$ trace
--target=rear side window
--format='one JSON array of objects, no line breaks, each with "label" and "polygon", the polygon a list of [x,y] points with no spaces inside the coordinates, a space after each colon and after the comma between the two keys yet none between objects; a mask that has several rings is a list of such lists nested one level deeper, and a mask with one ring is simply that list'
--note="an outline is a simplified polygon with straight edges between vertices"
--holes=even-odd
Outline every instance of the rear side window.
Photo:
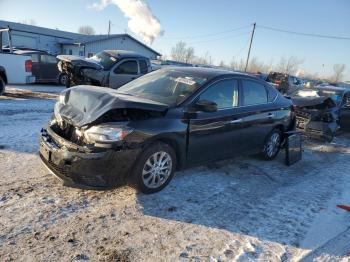
[{"label": "rear side window", "polygon": [[114,73],[119,74],[128,74],[137,75],[138,73],[138,66],[136,61],[125,61],[117,67],[114,71]]},{"label": "rear side window", "polygon": [[238,87],[237,80],[229,79],[227,80],[222,80],[212,85],[200,95],[199,100],[208,100],[216,103],[218,107],[218,109],[225,109],[232,108],[238,106],[239,102],[238,91]]},{"label": "rear side window", "polygon": [[144,60],[139,60],[140,72],[142,74],[146,74],[148,71],[148,66],[146,61]]},{"label": "rear side window", "polygon": [[56,64],[57,62],[56,57],[48,55],[41,55],[41,57],[40,58],[42,63],[52,63]]},{"label": "rear side window", "polygon": [[264,85],[261,84],[254,81],[246,80],[242,80],[243,98],[243,105],[247,106],[250,105],[262,104],[267,103],[268,100],[267,91]]}]

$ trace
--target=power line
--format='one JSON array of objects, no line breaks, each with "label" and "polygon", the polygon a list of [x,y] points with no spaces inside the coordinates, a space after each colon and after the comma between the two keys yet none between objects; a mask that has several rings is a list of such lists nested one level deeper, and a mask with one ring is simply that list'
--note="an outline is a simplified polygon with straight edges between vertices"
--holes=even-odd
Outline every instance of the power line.
[{"label": "power line", "polygon": [[247,28],[251,26],[252,25],[247,25],[245,26],[244,26],[228,30],[214,33],[198,35],[190,36],[171,37],[164,37],[161,39],[187,39],[200,38],[204,38],[218,35],[232,32]]},{"label": "power line", "polygon": [[250,32],[245,32],[238,34],[224,37],[212,39],[201,41],[193,42],[189,42],[188,45],[198,44],[210,42],[220,40],[226,39],[233,38],[245,35],[250,34]]},{"label": "power line", "polygon": [[273,31],[275,31],[292,34],[306,36],[314,37],[331,39],[344,40],[350,40],[350,37],[337,36],[327,35],[318,34],[308,33],[299,32],[288,30],[281,29],[277,28],[260,25],[257,26],[257,27]]}]

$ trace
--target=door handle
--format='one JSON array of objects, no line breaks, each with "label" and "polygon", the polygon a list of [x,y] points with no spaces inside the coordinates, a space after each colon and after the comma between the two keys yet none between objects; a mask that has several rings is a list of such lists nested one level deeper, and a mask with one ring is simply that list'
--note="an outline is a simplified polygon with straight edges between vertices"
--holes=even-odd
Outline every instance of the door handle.
[{"label": "door handle", "polygon": [[276,115],[273,113],[268,113],[268,118],[274,118]]},{"label": "door handle", "polygon": [[232,124],[241,123],[244,121],[241,119],[236,119],[234,120],[230,120],[229,123]]}]

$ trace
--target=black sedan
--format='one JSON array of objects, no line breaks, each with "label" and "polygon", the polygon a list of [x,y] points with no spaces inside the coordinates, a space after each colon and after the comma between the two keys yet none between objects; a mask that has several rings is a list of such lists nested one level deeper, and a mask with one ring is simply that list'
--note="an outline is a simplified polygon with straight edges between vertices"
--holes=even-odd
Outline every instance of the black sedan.
[{"label": "black sedan", "polygon": [[116,90],[101,87],[87,86],[79,86],[63,91],[55,107],[53,118],[42,131],[40,146],[40,157],[51,172],[67,183],[71,183],[96,187],[109,187],[130,183],[146,193],[152,193],[163,189],[171,180],[175,170],[235,156],[260,152],[265,159],[270,160],[277,155],[284,138],[284,132],[292,130],[296,124],[291,101],[285,98],[271,86],[263,81],[248,75],[213,69],[182,68],[167,68],[152,72],[129,83]]}]

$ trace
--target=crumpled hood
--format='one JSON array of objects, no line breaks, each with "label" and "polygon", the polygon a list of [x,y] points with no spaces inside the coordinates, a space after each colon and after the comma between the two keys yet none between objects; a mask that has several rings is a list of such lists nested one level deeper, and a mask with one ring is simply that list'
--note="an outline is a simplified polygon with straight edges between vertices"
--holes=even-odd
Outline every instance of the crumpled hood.
[{"label": "crumpled hood", "polygon": [[93,122],[106,113],[111,110],[118,109],[138,109],[162,112],[166,111],[169,107],[167,105],[147,99],[119,93],[115,90],[108,88],[84,85],[80,85],[66,90],[61,93],[59,101],[56,104],[54,110],[55,116],[58,121],[62,119],[76,127],[81,127]]},{"label": "crumpled hood", "polygon": [[317,97],[292,97],[292,100],[293,104],[300,107],[313,106],[319,105],[327,103],[332,106],[336,106],[335,102],[329,97],[321,96]]},{"label": "crumpled hood", "polygon": [[91,68],[98,70],[102,70],[103,68],[103,66],[97,62],[93,60],[87,58],[83,58],[78,56],[70,55],[58,55],[57,58],[60,62],[61,61],[72,64],[74,66],[78,66],[82,67]]}]

